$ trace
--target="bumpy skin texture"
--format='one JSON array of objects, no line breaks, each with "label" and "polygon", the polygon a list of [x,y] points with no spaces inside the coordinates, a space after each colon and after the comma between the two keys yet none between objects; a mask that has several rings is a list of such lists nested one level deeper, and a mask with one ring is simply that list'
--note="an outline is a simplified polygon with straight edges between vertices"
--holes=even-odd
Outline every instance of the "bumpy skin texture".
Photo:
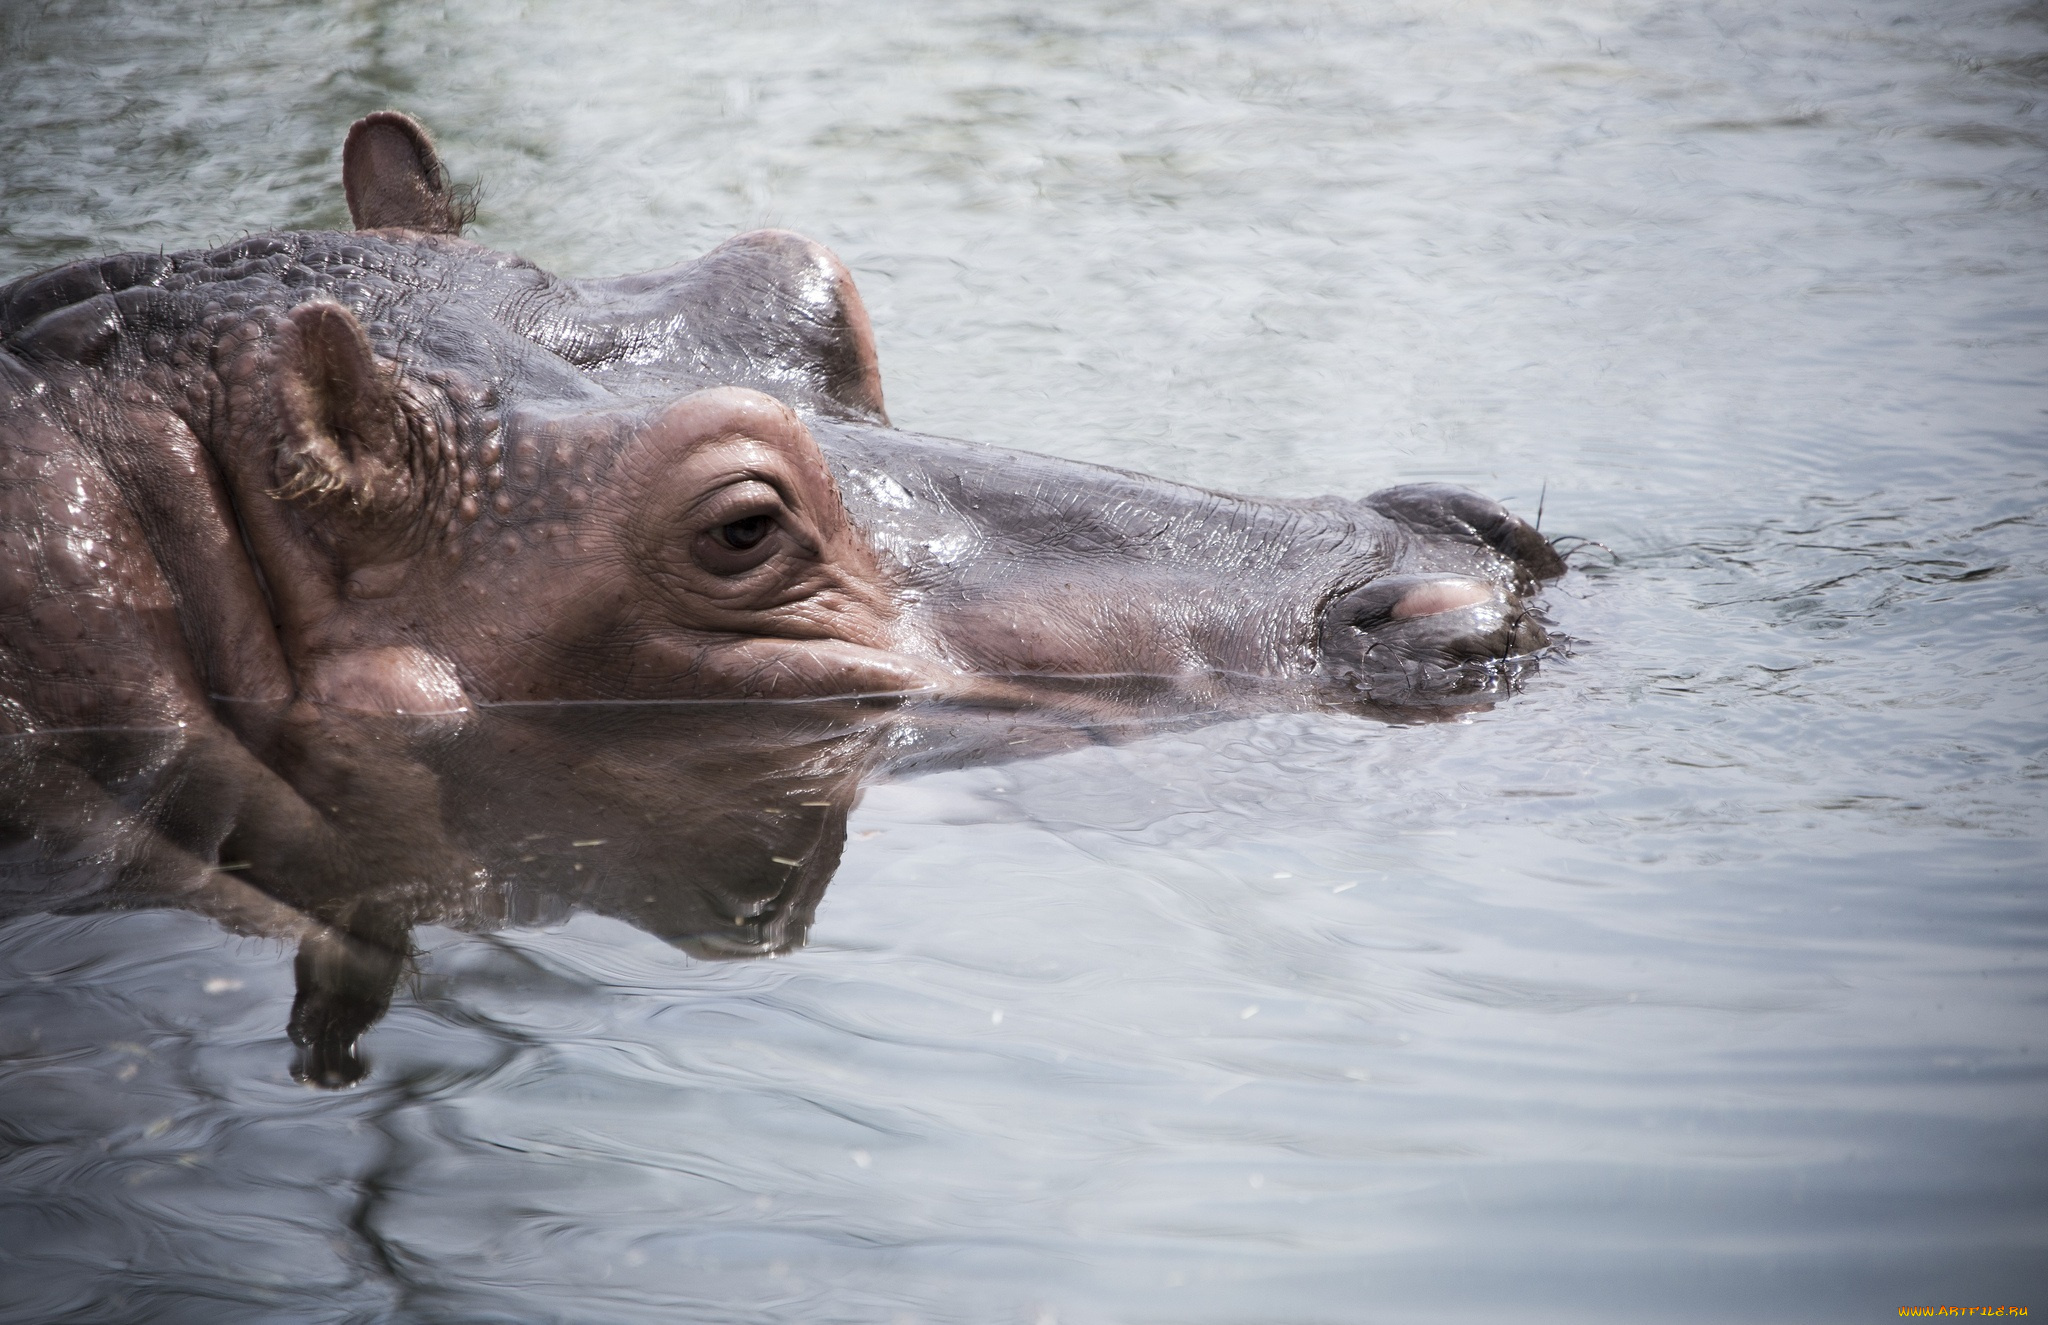
[{"label": "bumpy skin texture", "polygon": [[683,268],[617,280],[567,281],[448,233],[460,223],[425,131],[389,112],[358,124],[346,154],[350,202],[378,230],[265,235],[212,251],[79,262],[0,289],[0,700],[12,725],[146,725],[203,719],[225,700],[307,700],[372,711],[455,712],[474,701],[686,697],[779,697],[934,688],[993,695],[987,677],[1116,675],[1317,677],[1379,700],[1542,645],[1520,597],[1561,566],[1542,537],[1489,501],[1451,488],[1397,487],[1362,501],[1255,502],[1088,466],[899,433],[887,427],[870,329],[846,270],[820,246],[778,231],[744,235]]}]

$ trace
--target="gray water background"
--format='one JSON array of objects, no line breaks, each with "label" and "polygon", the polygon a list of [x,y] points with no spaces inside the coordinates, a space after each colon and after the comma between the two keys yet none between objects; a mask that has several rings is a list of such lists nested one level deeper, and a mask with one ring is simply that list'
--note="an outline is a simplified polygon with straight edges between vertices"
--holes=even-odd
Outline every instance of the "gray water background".
[{"label": "gray water background", "polygon": [[668,266],[761,224],[804,230],[844,256],[874,312],[891,410],[899,424],[1262,494],[1359,493],[1400,480],[1462,481],[1600,544],[1548,598],[1575,646],[1510,703],[1461,723],[1395,729],[1333,715],[1282,715],[870,788],[807,949],[774,962],[709,964],[595,917],[488,937],[425,930],[421,974],[367,1041],[378,1071],[354,1093],[309,1092],[285,1076],[290,953],[180,913],[18,919],[0,933],[0,1318],[46,1320],[1266,1322],[1875,1321],[1915,1303],[2048,1305],[2043,822],[2048,353],[2048,8],[1976,2],[1184,4],[15,4],[0,13],[0,279],[73,257],[344,223],[337,144],[357,114],[398,105],[430,123],[456,176],[483,185],[477,238],[575,275]]}]

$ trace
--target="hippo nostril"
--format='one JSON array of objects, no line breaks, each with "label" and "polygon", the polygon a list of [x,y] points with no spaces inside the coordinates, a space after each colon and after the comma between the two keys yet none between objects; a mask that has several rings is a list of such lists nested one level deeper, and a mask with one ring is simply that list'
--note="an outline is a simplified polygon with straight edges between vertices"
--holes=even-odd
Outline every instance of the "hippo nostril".
[{"label": "hippo nostril", "polygon": [[1426,582],[1409,590],[1393,603],[1389,612],[1390,617],[1397,620],[1435,615],[1489,601],[1495,596],[1496,590],[1492,585],[1472,580],[1443,579]]},{"label": "hippo nostril", "polygon": [[1393,694],[1418,700],[1429,695],[1461,695],[1513,686],[1525,667],[1548,644],[1542,618],[1504,585],[1465,574],[1424,573],[1384,577],[1346,593],[1325,607],[1319,643],[1324,670],[1381,703]]},{"label": "hippo nostril", "polygon": [[1341,624],[1360,634],[1373,634],[1400,623],[1413,622],[1451,612],[1497,601],[1500,595],[1497,587],[1484,581],[1457,575],[1403,575],[1376,580],[1336,599],[1325,610],[1325,619],[1332,625]]}]

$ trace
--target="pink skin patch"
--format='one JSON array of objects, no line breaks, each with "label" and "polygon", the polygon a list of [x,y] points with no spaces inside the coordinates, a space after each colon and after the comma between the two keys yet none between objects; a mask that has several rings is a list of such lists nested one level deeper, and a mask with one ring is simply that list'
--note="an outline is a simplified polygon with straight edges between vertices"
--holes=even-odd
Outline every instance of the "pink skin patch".
[{"label": "pink skin patch", "polygon": [[467,714],[471,705],[452,669],[445,662],[421,649],[409,647],[387,647],[340,653],[321,660],[301,677],[301,693],[316,703],[365,712],[440,717]]},{"label": "pink skin patch", "polygon": [[1408,592],[1393,607],[1391,614],[1394,619],[1406,619],[1433,615],[1490,601],[1496,592],[1491,584],[1461,579],[1432,581]]}]

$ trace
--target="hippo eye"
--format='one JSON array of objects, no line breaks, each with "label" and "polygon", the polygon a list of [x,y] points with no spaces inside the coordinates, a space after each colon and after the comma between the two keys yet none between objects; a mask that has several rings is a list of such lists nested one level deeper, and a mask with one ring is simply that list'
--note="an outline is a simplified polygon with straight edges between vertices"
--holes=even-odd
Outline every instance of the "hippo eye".
[{"label": "hippo eye", "polygon": [[724,546],[735,551],[746,551],[758,545],[775,527],[775,518],[769,515],[759,514],[728,523],[718,528],[713,536]]}]

